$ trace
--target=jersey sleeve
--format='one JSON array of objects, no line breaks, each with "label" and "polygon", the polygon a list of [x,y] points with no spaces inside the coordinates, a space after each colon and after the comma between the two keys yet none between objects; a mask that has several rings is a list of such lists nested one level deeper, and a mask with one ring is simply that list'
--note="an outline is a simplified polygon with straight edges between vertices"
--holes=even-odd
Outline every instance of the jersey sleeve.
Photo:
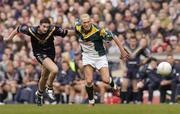
[{"label": "jersey sleeve", "polygon": [[144,67],[140,69],[138,73],[140,77],[141,80],[145,79],[146,77],[147,79],[146,69],[147,71],[147,65],[144,66]]},{"label": "jersey sleeve", "polygon": [[80,31],[81,27],[81,23],[79,18],[78,17],[75,21],[74,26],[75,24],[74,29],[76,33]]},{"label": "jersey sleeve", "polygon": [[144,48],[146,49],[143,49],[143,53],[142,54],[146,57],[150,57],[151,55],[151,53],[149,49],[148,48]]},{"label": "jersey sleeve", "polygon": [[74,31],[75,29],[75,33],[80,33],[81,29],[81,25],[77,24],[75,24]]},{"label": "jersey sleeve", "polygon": [[77,26],[76,24],[74,27],[75,33],[78,33]]},{"label": "jersey sleeve", "polygon": [[111,41],[113,38],[113,33],[109,31],[107,31],[103,28],[101,28],[100,31],[100,36],[102,36],[104,40]]},{"label": "jersey sleeve", "polygon": [[22,33],[28,35],[30,35],[29,28],[29,26],[25,24],[20,25],[17,29],[17,32]]},{"label": "jersey sleeve", "polygon": [[62,27],[55,26],[55,29],[53,34],[56,36],[60,36],[65,37],[67,35],[68,31],[68,30],[60,28]]}]

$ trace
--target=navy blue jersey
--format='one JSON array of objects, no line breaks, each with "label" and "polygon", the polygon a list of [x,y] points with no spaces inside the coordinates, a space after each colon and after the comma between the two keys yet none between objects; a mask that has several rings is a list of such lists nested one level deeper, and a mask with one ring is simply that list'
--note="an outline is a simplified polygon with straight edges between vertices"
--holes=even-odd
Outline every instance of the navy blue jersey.
[{"label": "navy blue jersey", "polygon": [[169,80],[171,80],[171,78],[174,82],[179,83],[180,83],[180,64],[176,64],[172,65],[172,70]]},{"label": "navy blue jersey", "polygon": [[143,68],[144,69],[140,70],[139,74],[142,81],[143,79],[145,82],[146,83],[160,83],[161,79],[161,77],[158,73],[157,75],[157,69],[152,69],[149,67],[150,66],[146,64]]},{"label": "navy blue jersey", "polygon": [[67,30],[65,30],[60,27],[51,25],[48,30],[47,33],[41,34],[37,33],[39,26],[29,26],[25,24],[23,24],[18,27],[17,31],[25,34],[31,37],[31,41],[33,52],[34,54],[38,53],[43,54],[48,54],[46,53],[53,55],[55,55],[54,40],[54,36],[60,36],[64,37],[67,33]]},{"label": "navy blue jersey", "polygon": [[131,48],[127,42],[124,47],[127,52],[129,53],[130,57],[126,62],[126,65],[129,71],[130,70],[132,69],[133,70],[138,70],[140,65],[140,56],[142,55],[146,57],[149,57],[150,56],[150,52],[148,48],[142,48],[141,46],[137,45],[138,46],[134,49],[131,49]]}]

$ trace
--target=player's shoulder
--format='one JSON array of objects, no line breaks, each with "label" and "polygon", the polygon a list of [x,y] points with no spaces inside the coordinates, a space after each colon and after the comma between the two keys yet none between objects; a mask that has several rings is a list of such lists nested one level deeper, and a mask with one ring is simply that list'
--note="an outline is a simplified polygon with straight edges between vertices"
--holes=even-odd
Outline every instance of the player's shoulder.
[{"label": "player's shoulder", "polygon": [[55,24],[49,26],[49,32],[51,32],[61,29],[61,26],[59,25],[53,25]]},{"label": "player's shoulder", "polygon": [[24,23],[23,23],[19,25],[19,28],[24,29],[28,29],[29,27],[30,26]]},{"label": "player's shoulder", "polygon": [[31,32],[32,32],[36,33],[38,28],[38,26],[32,26],[28,25],[28,31]]},{"label": "player's shoulder", "polygon": [[100,35],[101,36],[102,36],[106,35],[106,31],[104,27],[101,27],[95,24],[93,24],[94,28],[95,28],[99,31]]},{"label": "player's shoulder", "polygon": [[27,31],[29,30],[30,26],[24,23],[23,23],[19,25],[17,29],[18,32],[22,32]]},{"label": "player's shoulder", "polygon": [[96,24],[92,24],[92,26],[99,30],[102,29]]},{"label": "player's shoulder", "polygon": [[75,24],[75,30],[77,31],[81,31],[81,24]]},{"label": "player's shoulder", "polygon": [[54,29],[58,29],[63,27],[59,25],[55,25],[53,24],[49,26],[49,28],[50,30]]}]

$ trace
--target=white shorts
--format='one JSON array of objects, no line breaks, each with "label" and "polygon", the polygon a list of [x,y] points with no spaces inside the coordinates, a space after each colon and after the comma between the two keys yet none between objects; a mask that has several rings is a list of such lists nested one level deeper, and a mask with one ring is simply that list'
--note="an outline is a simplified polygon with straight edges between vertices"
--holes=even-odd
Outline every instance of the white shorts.
[{"label": "white shorts", "polygon": [[102,68],[103,67],[108,67],[108,61],[106,55],[98,57],[92,56],[85,54],[83,54],[82,57],[83,66],[88,65],[90,65],[94,68],[98,69],[98,70]]}]

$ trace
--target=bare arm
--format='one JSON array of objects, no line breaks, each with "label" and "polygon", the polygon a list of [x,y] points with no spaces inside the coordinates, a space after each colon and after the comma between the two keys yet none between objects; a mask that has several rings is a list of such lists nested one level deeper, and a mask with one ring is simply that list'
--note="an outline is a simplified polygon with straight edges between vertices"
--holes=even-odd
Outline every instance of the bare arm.
[{"label": "bare arm", "polygon": [[8,37],[8,38],[4,40],[12,40],[14,36],[18,33],[17,29],[19,28],[17,26],[16,29],[14,29]]},{"label": "bare arm", "polygon": [[103,36],[105,40],[111,41],[109,40],[114,40],[117,46],[118,46],[121,53],[121,58],[124,60],[128,59],[128,55],[129,56],[125,49],[124,48],[122,44],[119,40],[117,36],[112,34],[112,32],[106,31],[106,30],[102,28],[100,31],[100,36]]},{"label": "bare arm", "polygon": [[121,52],[125,51],[121,43],[117,37],[118,36],[114,36],[113,40],[114,40],[116,44],[119,48],[120,52]]},{"label": "bare arm", "polygon": [[117,37],[118,36],[114,36],[113,39],[118,47],[119,47],[119,51],[120,49],[122,59],[126,60],[128,58],[128,54],[125,50],[123,46]]},{"label": "bare arm", "polygon": [[74,35],[75,33],[75,31],[70,29],[68,29],[68,34],[66,35]]}]

